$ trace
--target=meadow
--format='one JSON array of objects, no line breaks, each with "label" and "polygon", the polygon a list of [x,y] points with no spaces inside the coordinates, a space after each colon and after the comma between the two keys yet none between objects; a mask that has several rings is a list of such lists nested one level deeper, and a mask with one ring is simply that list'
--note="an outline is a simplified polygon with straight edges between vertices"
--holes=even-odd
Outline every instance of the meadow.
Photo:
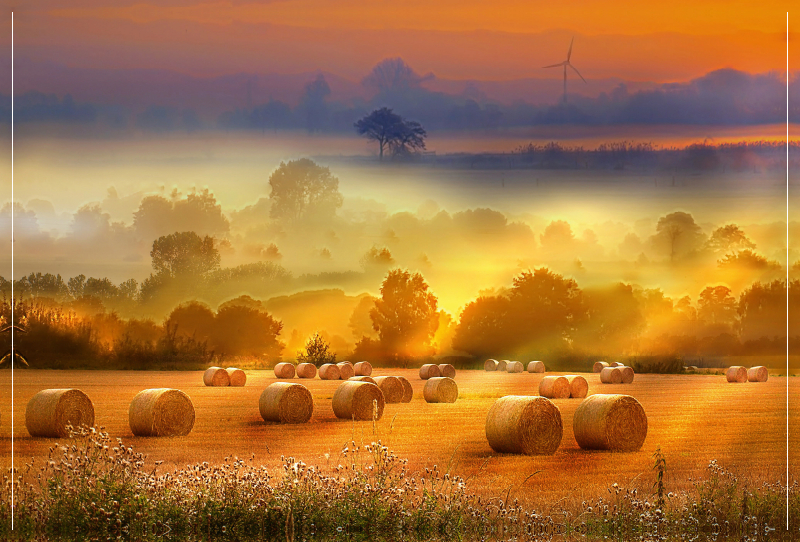
[{"label": "meadow", "polygon": [[[339,381],[297,380],[309,388],[315,401],[313,417],[308,424],[284,425],[264,422],[259,415],[258,398],[265,387],[277,380],[272,371],[248,370],[245,388],[216,388],[203,386],[202,372],[118,371],[14,371],[14,461],[17,468],[35,457],[40,465],[57,439],[30,438],[24,425],[26,402],[41,389],[75,387],[85,392],[94,403],[96,425],[104,427],[112,439],[121,438],[124,444],[147,456],[144,468],[164,473],[196,463],[223,464],[227,458],[243,458],[279,472],[286,456],[326,470],[348,462],[342,450],[379,440],[400,458],[407,459],[409,475],[423,478],[427,468],[466,478],[468,490],[486,498],[518,499],[521,506],[546,512],[554,506],[577,511],[588,502],[604,497],[614,484],[649,496],[653,491],[653,454],[659,447],[666,461],[665,486],[670,493],[686,490],[707,477],[712,460],[735,475],[744,487],[755,491],[763,484],[785,483],[787,459],[791,468],[789,484],[796,480],[800,432],[798,416],[787,416],[787,378],[771,375],[767,383],[728,384],[721,374],[670,375],[640,374],[628,385],[601,384],[597,374],[586,373],[590,393],[624,393],[638,399],[648,416],[648,435],[640,452],[620,453],[580,450],[572,433],[572,419],[580,399],[553,400],[561,411],[564,427],[562,443],[553,456],[529,456],[493,453],[484,435],[486,413],[497,398],[507,395],[537,395],[541,374],[516,374],[461,371],[456,375],[460,396],[455,404],[427,404],[422,397],[423,382],[415,369],[376,369],[372,376],[387,374],[403,375],[411,381],[415,394],[410,404],[388,404],[378,423],[336,420],[330,402]],[[197,415],[194,427],[189,436],[170,438],[133,437],[128,424],[128,407],[135,394],[144,389],[159,387],[179,388],[191,397]],[[11,467],[11,380],[4,377],[0,405],[0,467]],[[795,411],[800,398],[800,381],[789,377],[789,412]]]}]

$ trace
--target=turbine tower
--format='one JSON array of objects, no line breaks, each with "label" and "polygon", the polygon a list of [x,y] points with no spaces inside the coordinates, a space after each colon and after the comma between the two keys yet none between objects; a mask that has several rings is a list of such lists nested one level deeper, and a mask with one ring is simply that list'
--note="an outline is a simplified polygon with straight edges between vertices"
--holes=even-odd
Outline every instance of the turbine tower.
[{"label": "turbine tower", "polygon": [[586,84],[586,81],[574,66],[570,62],[571,53],[574,40],[574,37],[573,37],[570,44],[566,60],[560,63],[547,66],[542,68],[551,68],[556,67],[563,66],[563,101],[566,105],[567,99],[567,66],[573,69]]}]

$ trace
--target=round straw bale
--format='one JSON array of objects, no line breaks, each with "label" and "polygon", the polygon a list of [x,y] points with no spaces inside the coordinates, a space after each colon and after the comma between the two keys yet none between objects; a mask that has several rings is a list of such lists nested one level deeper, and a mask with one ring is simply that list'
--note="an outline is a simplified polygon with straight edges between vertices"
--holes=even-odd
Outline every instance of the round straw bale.
[{"label": "round straw bale", "polygon": [[230,377],[225,369],[218,367],[210,367],[204,372],[203,381],[206,386],[230,386]]},{"label": "round straw bale", "polygon": [[342,362],[336,364],[340,371],[340,379],[345,380],[349,379],[350,377],[355,376],[355,371],[353,366],[350,362],[346,361]]},{"label": "round straw bale", "polygon": [[298,378],[305,379],[314,379],[317,373],[317,369],[315,365],[311,363],[301,363],[296,366],[296,373]]},{"label": "round straw bale", "polygon": [[403,396],[401,402],[405,403],[409,403],[412,399],[413,395],[413,389],[409,381],[405,377],[399,376],[396,378],[401,382],[404,391]]},{"label": "round straw bale", "polygon": [[498,361],[493,359],[487,359],[484,364],[484,370],[487,371],[497,371]]},{"label": "round straw bale", "polygon": [[372,373],[372,367],[370,363],[366,361],[357,362],[354,366],[355,376],[370,376]]},{"label": "round straw bale", "polygon": [[76,429],[81,426],[90,427],[94,425],[94,410],[92,402],[84,392],[76,389],[47,389],[39,392],[30,399],[27,405],[25,419],[26,428],[32,437],[68,437],[67,425],[69,425]]},{"label": "round straw bale", "polygon": [[190,397],[178,389],[160,388],[144,390],[138,393],[131,402],[129,409],[129,423],[132,433],[137,436],[181,436],[188,435],[192,429],[195,421],[195,411]]},{"label": "round straw bale", "polygon": [[341,374],[340,370],[338,366],[334,364],[324,364],[319,367],[319,373],[320,379],[327,380],[337,380],[341,379]]},{"label": "round straw bale", "polygon": [[354,376],[347,379],[350,381],[360,381],[369,382],[375,384],[377,384],[375,380],[370,376]]},{"label": "round straw bale", "polygon": [[562,399],[570,397],[570,384],[567,378],[563,376],[544,376],[540,382],[539,387],[539,395],[543,397],[554,399]]},{"label": "round straw bale", "polygon": [[622,371],[617,367],[608,367],[603,369],[600,373],[600,379],[602,383],[620,384],[622,381]]},{"label": "round straw bale", "polygon": [[621,363],[612,361],[613,362],[609,362],[609,367],[618,367],[622,365]]},{"label": "round straw bale", "polygon": [[571,398],[582,398],[586,397],[588,390],[588,383],[586,379],[582,376],[578,375],[566,375],[565,378],[569,381],[570,395]]},{"label": "round straw bale", "polygon": [[455,403],[458,397],[458,387],[456,383],[453,379],[446,377],[431,377],[426,383],[423,390],[423,395],[427,403]]},{"label": "round straw bale", "polygon": [[747,370],[747,374],[749,382],[766,382],[768,378],[768,369],[764,366],[755,366]]},{"label": "round straw bale", "polygon": [[438,367],[440,371],[440,376],[451,378],[455,378],[456,374],[456,368],[451,364],[439,364]]},{"label": "round straw bale", "polygon": [[496,371],[506,372],[507,368],[507,363],[508,365],[509,360],[498,360],[497,362],[497,366]]},{"label": "round straw bale", "polygon": [[632,367],[621,365],[615,368],[621,372],[621,383],[625,384],[629,384],[633,382],[634,378],[634,371]]},{"label": "round straw bale", "polygon": [[485,429],[486,437],[491,448],[497,452],[514,453],[530,455],[553,455],[559,446],[563,435],[563,424],[561,414],[557,406],[544,397],[526,396],[505,396],[497,400],[490,409],[487,415]]},{"label": "round straw bale", "polygon": [[301,384],[284,382],[275,382],[264,389],[259,399],[259,410],[262,417],[265,421],[285,423],[305,423],[309,421],[313,412],[313,399],[309,390]]},{"label": "round straw bale", "polygon": [[374,378],[374,381],[383,392],[385,403],[398,403],[402,402],[404,391],[403,385],[397,377],[393,376],[380,376]]},{"label": "round straw bale", "polygon": [[579,446],[584,449],[595,449],[630,452],[639,450],[644,442],[647,434],[647,416],[641,404],[634,398],[628,395],[608,394],[595,394],[584,399],[574,413],[573,424],[574,435]]},{"label": "round straw bale", "polygon": [[742,366],[732,366],[727,369],[726,373],[726,377],[728,382],[737,383],[742,383],[747,382],[748,378],[747,369]]},{"label": "round straw bale", "polygon": [[432,364],[423,364],[419,371],[419,375],[421,379],[426,380],[433,377],[440,377],[441,375],[440,370],[438,365]]},{"label": "round straw bale", "polygon": [[541,361],[530,361],[527,366],[527,371],[530,373],[544,373],[546,369],[544,363]]},{"label": "round straw bale", "polygon": [[524,371],[524,367],[522,363],[518,361],[509,361],[506,367],[507,373],[520,373]]},{"label": "round straw bale", "polygon": [[[380,419],[383,413],[385,400],[382,392],[376,384],[348,380],[339,385],[332,398],[332,405],[334,413],[338,418],[346,419],[365,420]],[[378,412],[374,412],[376,402]]]},{"label": "round straw bale", "polygon": [[605,368],[610,366],[608,362],[602,361],[598,361],[594,363],[593,368],[593,372],[595,373],[599,373]]},{"label": "round straw bale", "polygon": [[238,387],[245,386],[246,380],[246,375],[244,371],[240,369],[236,368],[226,368],[226,372],[228,373],[230,382],[230,386],[236,386]]},{"label": "round straw bale", "polygon": [[294,364],[285,362],[275,364],[274,371],[276,378],[283,379],[291,379],[295,377],[296,371]]}]

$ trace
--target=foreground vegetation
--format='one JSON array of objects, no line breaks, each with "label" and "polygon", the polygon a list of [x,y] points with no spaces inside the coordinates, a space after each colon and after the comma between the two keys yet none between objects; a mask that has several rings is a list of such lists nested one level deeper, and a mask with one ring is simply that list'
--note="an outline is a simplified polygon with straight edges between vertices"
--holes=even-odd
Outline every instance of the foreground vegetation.
[{"label": "foreground vegetation", "polygon": [[220,465],[196,463],[166,474],[158,474],[159,461],[151,468],[144,456],[100,428],[80,428],[68,441],[52,446],[48,458],[40,465],[33,461],[4,477],[0,500],[0,534],[10,537],[12,484],[15,491],[15,534],[19,540],[45,536],[49,539],[82,540],[89,538],[156,540],[269,538],[347,535],[460,539],[469,537],[574,534],[602,537],[677,535],[767,536],[785,530],[787,498],[791,533],[800,528],[800,489],[795,481],[789,488],[778,483],[753,487],[711,460],[705,478],[696,482],[691,491],[671,492],[665,483],[666,462],[658,449],[654,454],[654,489],[647,493],[613,484],[606,494],[573,510],[555,504],[544,511],[526,510],[510,494],[487,500],[468,492],[468,480],[450,474],[450,465],[408,473],[407,464],[379,440],[365,445],[346,442],[338,456],[326,467],[308,465],[294,457],[282,458],[282,468],[276,472],[249,460],[229,457]]}]

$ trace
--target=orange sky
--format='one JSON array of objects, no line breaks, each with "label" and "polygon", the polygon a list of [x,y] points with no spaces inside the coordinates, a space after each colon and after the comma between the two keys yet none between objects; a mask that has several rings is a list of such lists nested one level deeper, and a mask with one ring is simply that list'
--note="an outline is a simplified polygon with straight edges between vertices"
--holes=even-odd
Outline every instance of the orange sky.
[{"label": "orange sky", "polygon": [[[572,61],[587,79],[609,77],[660,82],[685,80],[725,66],[755,72],[785,69],[786,4],[768,1],[675,1],[656,6],[639,0],[554,2],[453,0],[285,0],[257,3],[178,0],[144,3],[104,0],[43,0],[32,7],[23,4],[15,9],[15,42],[19,56],[33,60],[58,62],[77,67],[118,68],[163,68],[201,76],[240,72],[300,72],[321,69],[357,79],[384,57],[401,56],[420,73],[433,72],[442,78],[509,79],[524,77],[559,77],[558,70],[542,70],[541,66],[563,60],[571,37],[576,36]],[[800,51],[794,39],[790,56],[797,57]]]}]

